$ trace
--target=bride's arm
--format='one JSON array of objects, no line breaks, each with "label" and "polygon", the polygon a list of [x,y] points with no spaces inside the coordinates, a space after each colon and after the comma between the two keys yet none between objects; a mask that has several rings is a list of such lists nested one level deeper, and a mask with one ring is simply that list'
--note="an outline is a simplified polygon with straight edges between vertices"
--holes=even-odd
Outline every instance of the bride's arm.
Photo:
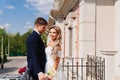
[{"label": "bride's arm", "polygon": [[58,47],[58,55],[55,60],[54,63],[54,69],[57,70],[60,60],[61,48],[60,44]]},{"label": "bride's arm", "polygon": [[56,71],[57,69],[60,61],[60,57],[58,57],[55,59],[54,68]]}]

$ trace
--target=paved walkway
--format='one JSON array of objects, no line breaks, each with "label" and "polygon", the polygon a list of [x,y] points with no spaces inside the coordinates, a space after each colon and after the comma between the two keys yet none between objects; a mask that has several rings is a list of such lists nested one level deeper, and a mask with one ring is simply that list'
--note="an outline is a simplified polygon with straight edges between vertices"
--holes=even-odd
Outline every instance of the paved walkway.
[{"label": "paved walkway", "polygon": [[0,66],[0,76],[7,74],[18,74],[18,69],[24,66],[26,66],[27,62],[26,61],[26,57],[9,57],[8,60],[9,61],[4,64],[4,70],[3,68],[2,70]]}]

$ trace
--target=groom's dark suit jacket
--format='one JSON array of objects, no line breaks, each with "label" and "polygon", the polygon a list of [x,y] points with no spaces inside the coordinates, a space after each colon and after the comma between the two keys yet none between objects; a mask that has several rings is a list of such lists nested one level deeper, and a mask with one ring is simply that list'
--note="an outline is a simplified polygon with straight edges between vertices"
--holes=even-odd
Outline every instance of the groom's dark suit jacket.
[{"label": "groom's dark suit jacket", "polygon": [[26,42],[27,46],[27,57],[28,67],[30,70],[31,75],[34,79],[32,80],[37,80],[37,76],[38,78],[37,74],[40,72],[44,72],[45,70],[46,56],[45,51],[45,47],[43,42],[39,34],[36,33],[38,32],[33,31],[29,37],[28,38]]}]

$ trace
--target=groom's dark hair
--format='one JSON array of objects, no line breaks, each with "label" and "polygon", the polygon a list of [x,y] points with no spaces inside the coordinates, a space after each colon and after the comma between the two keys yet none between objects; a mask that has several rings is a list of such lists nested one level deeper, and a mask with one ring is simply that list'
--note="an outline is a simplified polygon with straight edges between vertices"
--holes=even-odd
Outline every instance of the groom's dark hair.
[{"label": "groom's dark hair", "polygon": [[34,25],[38,24],[41,25],[47,25],[48,24],[46,20],[44,19],[45,18],[39,17],[35,20]]}]

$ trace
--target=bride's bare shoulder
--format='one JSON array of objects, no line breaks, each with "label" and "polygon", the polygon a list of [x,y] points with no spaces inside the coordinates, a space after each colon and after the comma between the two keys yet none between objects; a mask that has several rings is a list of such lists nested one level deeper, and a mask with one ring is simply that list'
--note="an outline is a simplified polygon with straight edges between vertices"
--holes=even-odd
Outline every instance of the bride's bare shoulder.
[{"label": "bride's bare shoulder", "polygon": [[50,42],[46,45],[48,46],[52,46],[52,43]]},{"label": "bride's bare shoulder", "polygon": [[50,46],[50,43],[48,43],[47,46]]}]

